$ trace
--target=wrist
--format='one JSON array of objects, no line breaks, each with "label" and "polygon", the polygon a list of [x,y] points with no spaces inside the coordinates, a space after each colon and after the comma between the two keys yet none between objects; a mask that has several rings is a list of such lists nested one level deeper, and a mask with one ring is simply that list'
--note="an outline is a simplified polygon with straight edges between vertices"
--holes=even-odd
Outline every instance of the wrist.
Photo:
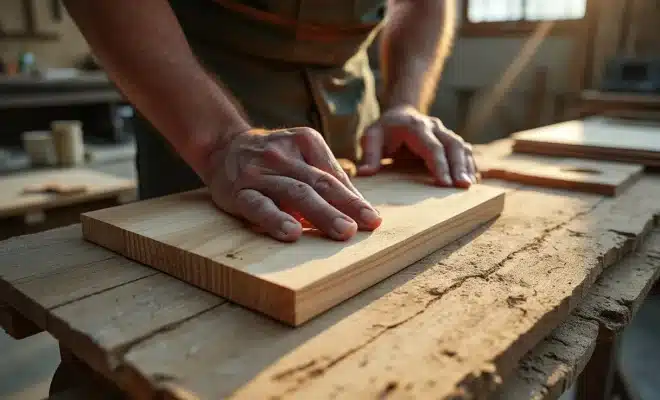
[{"label": "wrist", "polygon": [[404,88],[399,89],[393,86],[389,91],[387,91],[383,97],[383,109],[387,110],[407,108],[412,108],[417,111],[421,111],[421,106],[419,96],[415,96],[410,89],[407,90]]},{"label": "wrist", "polygon": [[188,143],[187,148],[188,162],[203,182],[208,185],[212,177],[212,172],[216,163],[217,155],[228,147],[235,136],[253,128],[245,119],[238,118],[220,128],[220,127],[209,128],[208,130],[196,132]]}]

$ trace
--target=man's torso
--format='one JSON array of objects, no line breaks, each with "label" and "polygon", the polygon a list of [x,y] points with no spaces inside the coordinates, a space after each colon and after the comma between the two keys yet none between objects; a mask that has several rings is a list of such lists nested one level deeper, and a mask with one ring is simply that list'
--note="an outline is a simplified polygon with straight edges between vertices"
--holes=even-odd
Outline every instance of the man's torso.
[{"label": "man's torso", "polygon": [[[366,52],[381,25],[383,0],[170,0],[171,5],[196,55],[208,70],[213,73],[236,99],[254,125],[267,128],[279,128],[297,126],[309,126],[321,131],[336,157],[354,159],[360,158],[359,139],[364,128],[379,117],[375,83]],[[172,164],[175,154],[164,154],[166,145],[163,139],[153,132],[139,133],[138,144],[144,170],[162,171],[164,167],[156,164]],[[185,168],[178,159],[176,168]]]}]

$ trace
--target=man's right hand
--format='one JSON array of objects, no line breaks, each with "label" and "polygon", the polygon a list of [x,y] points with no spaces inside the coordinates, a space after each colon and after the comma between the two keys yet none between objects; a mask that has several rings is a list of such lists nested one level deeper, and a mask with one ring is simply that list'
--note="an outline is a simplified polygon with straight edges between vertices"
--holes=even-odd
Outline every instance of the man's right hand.
[{"label": "man's right hand", "polygon": [[381,217],[352,184],[320,134],[311,128],[292,128],[272,131],[253,129],[233,135],[225,140],[213,153],[210,160],[211,170],[208,184],[213,200],[218,207],[231,214],[245,219],[278,240],[295,241],[301,236],[303,228],[301,222],[293,216],[300,216],[331,238],[338,240],[346,240],[352,237],[358,229],[373,230],[381,224]]}]

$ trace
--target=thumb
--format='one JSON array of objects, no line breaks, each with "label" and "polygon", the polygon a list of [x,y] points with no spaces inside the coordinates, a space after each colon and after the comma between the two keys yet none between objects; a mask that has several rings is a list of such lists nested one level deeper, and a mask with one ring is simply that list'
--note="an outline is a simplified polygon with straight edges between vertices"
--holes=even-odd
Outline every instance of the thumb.
[{"label": "thumb", "polygon": [[357,169],[358,175],[371,175],[377,173],[380,167],[384,137],[383,128],[378,124],[372,124],[365,130],[361,139],[361,143],[363,152],[362,163]]}]

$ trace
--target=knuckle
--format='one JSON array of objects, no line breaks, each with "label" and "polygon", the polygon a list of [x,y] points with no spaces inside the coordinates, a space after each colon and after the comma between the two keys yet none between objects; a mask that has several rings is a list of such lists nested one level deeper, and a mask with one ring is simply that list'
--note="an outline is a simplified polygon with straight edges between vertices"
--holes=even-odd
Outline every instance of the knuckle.
[{"label": "knuckle", "polygon": [[245,180],[250,181],[253,179],[257,178],[261,173],[261,168],[258,166],[253,164],[249,164],[240,169],[240,176],[242,180]]},{"label": "knuckle", "polygon": [[319,175],[315,180],[313,184],[313,188],[318,191],[326,191],[334,186],[333,178],[330,174],[323,172],[319,174]]},{"label": "knuckle", "polygon": [[297,134],[306,139],[311,140],[321,140],[322,138],[321,134],[317,131],[311,128],[310,128],[304,127],[306,128],[300,128],[297,133]]},{"label": "knuckle", "polygon": [[267,160],[272,162],[272,161],[276,162],[284,160],[286,158],[283,153],[281,149],[274,143],[268,143],[264,148],[262,152],[263,157]]},{"label": "knuckle", "polygon": [[312,188],[308,185],[303,183],[296,183],[289,185],[286,189],[287,196],[294,201],[302,201],[308,199],[311,195]]},{"label": "knuckle", "polygon": [[263,211],[266,207],[266,200],[264,197],[255,195],[251,191],[241,190],[236,194],[236,200],[241,204],[243,209],[249,211],[258,213]]}]

